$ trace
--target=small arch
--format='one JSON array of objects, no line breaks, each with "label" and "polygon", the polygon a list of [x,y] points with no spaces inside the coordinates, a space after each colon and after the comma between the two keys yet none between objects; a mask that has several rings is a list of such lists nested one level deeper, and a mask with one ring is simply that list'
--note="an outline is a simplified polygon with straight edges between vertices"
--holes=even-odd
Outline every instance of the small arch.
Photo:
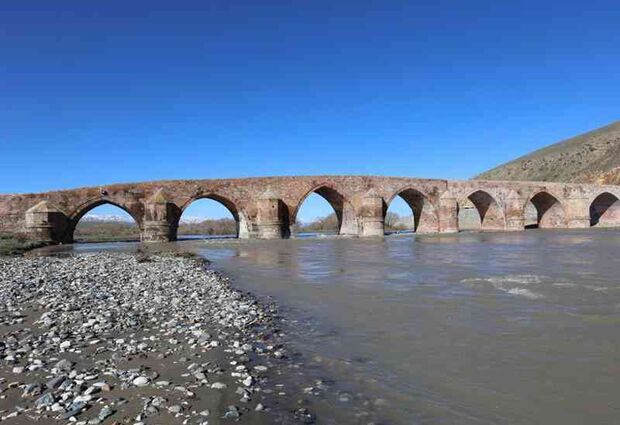
[{"label": "small arch", "polygon": [[[141,230],[141,221],[135,217],[133,213],[127,208],[121,204],[112,201],[108,199],[102,198],[81,205],[69,220],[66,233],[63,239],[66,243],[72,243],[76,240],[85,241],[126,240],[132,241],[140,240]],[[106,214],[97,219],[98,215],[93,215],[91,220],[85,221],[85,219],[93,210],[106,205],[114,207],[118,212],[112,211],[106,211]]]},{"label": "small arch", "polygon": [[383,217],[386,218],[389,206],[396,197],[402,198],[408,205],[411,210],[413,217],[413,231],[417,233],[433,233],[439,231],[439,219],[436,208],[424,193],[414,188],[407,187],[399,190],[393,194],[387,202],[383,201]]},{"label": "small arch", "polygon": [[591,227],[611,227],[620,226],[620,199],[615,195],[608,192],[604,192],[597,196],[592,202],[589,207],[590,223]]},{"label": "small arch", "polygon": [[299,207],[294,225],[293,224],[292,233],[298,236],[302,234],[338,234],[340,229],[340,221],[338,215],[329,202],[319,195],[313,192],[307,196]]},{"label": "small arch", "polygon": [[496,199],[486,191],[480,190],[476,190],[462,200],[457,203],[457,211],[459,230],[472,230],[493,231],[504,230],[506,227],[505,217],[502,209]]},{"label": "small arch", "polygon": [[[523,215],[525,219],[525,228],[566,228],[566,215],[564,207],[558,199],[546,191],[539,191],[529,198],[523,208]],[[535,214],[534,217],[530,215]]]},{"label": "small arch", "polygon": [[[198,201],[207,199],[218,203],[228,210],[234,221],[234,229],[231,234],[226,236],[238,238],[245,238],[249,237],[248,221],[243,211],[237,207],[236,203],[230,199],[221,195],[213,193],[193,197],[186,201],[179,209],[177,216],[174,221],[175,234],[177,234],[180,227],[183,228],[181,221],[184,213],[191,205]],[[206,223],[203,227],[197,226],[197,229],[205,227],[206,234],[200,234],[205,237],[218,235],[223,231],[229,230],[230,226],[227,222],[214,223],[210,228],[214,231],[209,232],[209,220],[205,218]],[[181,229],[184,231],[187,229]]]},{"label": "small arch", "polygon": [[405,233],[411,233],[415,231],[415,214],[412,214],[412,210],[408,203],[400,196],[395,196],[389,204],[384,219],[384,234]]},{"label": "small arch", "polygon": [[334,232],[338,235],[348,233],[347,229],[354,218],[353,209],[351,205],[339,191],[327,184],[320,184],[307,191],[297,204],[293,212],[288,220],[283,220],[283,225],[285,229],[284,233],[286,237],[296,230],[299,212],[306,200],[313,194],[319,195],[322,198],[330,205],[333,210],[334,217],[324,217],[325,221],[332,227]]}]

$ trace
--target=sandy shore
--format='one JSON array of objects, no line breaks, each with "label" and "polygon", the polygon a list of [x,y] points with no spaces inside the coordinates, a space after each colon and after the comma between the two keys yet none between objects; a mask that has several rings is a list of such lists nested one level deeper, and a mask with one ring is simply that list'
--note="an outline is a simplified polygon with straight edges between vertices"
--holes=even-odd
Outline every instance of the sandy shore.
[{"label": "sandy shore", "polygon": [[0,258],[0,419],[9,423],[76,423],[81,424],[146,423],[215,424],[236,421],[257,424],[315,422],[311,413],[290,401],[296,399],[277,379],[287,362],[287,353],[274,320],[275,310],[231,288],[226,279],[195,259],[166,256],[143,256],[98,253],[66,257]]}]

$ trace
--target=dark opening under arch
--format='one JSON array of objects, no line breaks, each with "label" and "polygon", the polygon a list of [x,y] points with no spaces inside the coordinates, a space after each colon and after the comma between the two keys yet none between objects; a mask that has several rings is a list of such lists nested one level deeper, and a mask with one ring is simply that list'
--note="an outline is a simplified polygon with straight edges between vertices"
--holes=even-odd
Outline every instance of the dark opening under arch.
[{"label": "dark opening under arch", "polygon": [[605,192],[597,196],[592,202],[589,208],[590,220],[590,225],[598,227],[611,227],[620,226],[620,202],[619,198],[609,192]]},{"label": "dark opening under arch", "polygon": [[[410,208],[413,216],[413,232],[428,233],[437,232],[439,227],[439,223],[436,211],[434,207],[427,197],[421,192],[412,188],[407,188],[399,191],[389,202],[391,204],[396,197],[402,198]],[[389,204],[385,202],[383,204],[383,209],[384,223],[388,212]]]},{"label": "dark opening under arch", "polygon": [[458,222],[460,230],[472,230],[495,231],[505,229],[505,222],[504,215],[501,208],[495,198],[485,191],[479,190],[472,193],[457,204],[458,212]]},{"label": "dark opening under arch", "polygon": [[[545,191],[541,191],[532,196],[526,205],[524,206],[523,213],[526,219],[525,228],[562,228],[566,227],[566,218],[564,208],[557,198]],[[527,214],[528,210],[532,212],[535,208],[535,222],[527,222]],[[529,202],[532,206],[527,206]]]}]

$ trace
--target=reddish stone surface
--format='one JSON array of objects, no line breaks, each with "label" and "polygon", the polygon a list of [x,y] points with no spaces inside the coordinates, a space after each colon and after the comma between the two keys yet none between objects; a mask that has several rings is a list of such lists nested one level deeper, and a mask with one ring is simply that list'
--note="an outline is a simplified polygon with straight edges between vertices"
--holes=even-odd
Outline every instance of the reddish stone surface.
[{"label": "reddish stone surface", "polygon": [[[129,213],[140,227],[143,240],[174,240],[179,219],[184,209],[195,199],[209,198],[219,201],[229,209],[239,224],[239,236],[245,238],[273,238],[289,236],[299,208],[309,194],[315,192],[322,196],[333,206],[340,221],[340,234],[378,236],[383,235],[383,220],[389,204],[398,194],[414,209],[417,232],[458,232],[458,206],[468,199],[480,213],[483,230],[523,230],[526,204],[531,201],[537,209],[539,227],[558,228],[590,227],[591,223],[609,226],[620,225],[619,186],[535,182],[459,181],[373,176],[301,176],[297,177],[270,177],[231,179],[162,181],[112,185],[30,194],[0,195],[0,231],[11,233],[27,233],[34,238],[60,242],[71,242],[76,224],[91,209],[106,203],[116,205]],[[604,219],[593,220],[591,214],[599,215]]]}]

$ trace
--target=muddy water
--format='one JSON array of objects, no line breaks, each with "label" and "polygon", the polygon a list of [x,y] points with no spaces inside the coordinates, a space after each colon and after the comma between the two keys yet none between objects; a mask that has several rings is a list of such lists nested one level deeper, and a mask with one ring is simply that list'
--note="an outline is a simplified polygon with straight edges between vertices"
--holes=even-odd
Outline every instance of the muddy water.
[{"label": "muddy water", "polygon": [[[213,260],[215,266],[233,277],[235,284],[260,296],[275,297],[292,323],[288,325],[289,338],[307,361],[309,373],[331,377],[353,397],[320,406],[320,417],[328,418],[330,409],[352,409],[358,392],[387,424],[533,424],[537,423],[594,424],[620,423],[620,231],[532,231],[510,234],[475,234],[388,237],[384,240],[322,239],[213,244],[192,242],[199,253]],[[361,420],[351,417],[352,424]]]}]

